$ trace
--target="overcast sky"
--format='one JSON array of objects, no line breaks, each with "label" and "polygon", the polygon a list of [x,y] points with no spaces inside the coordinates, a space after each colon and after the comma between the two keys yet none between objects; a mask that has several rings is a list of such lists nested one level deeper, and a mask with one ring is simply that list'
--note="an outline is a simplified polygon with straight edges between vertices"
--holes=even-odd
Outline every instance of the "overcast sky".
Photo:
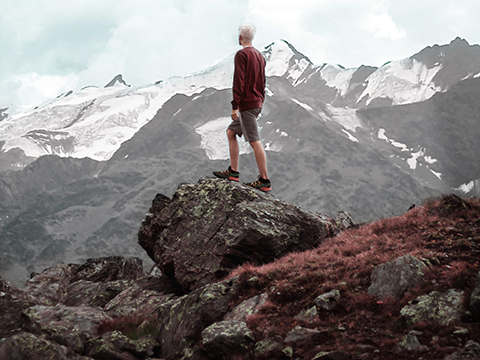
[{"label": "overcast sky", "polygon": [[103,86],[119,73],[123,74],[125,81],[133,86],[148,84],[175,75],[183,75],[204,69],[227,57],[239,49],[237,41],[237,29],[240,24],[247,21],[257,25],[257,36],[253,44],[259,48],[279,39],[286,39],[315,64],[336,63],[348,68],[363,65],[380,66],[388,61],[407,58],[427,46],[449,44],[457,35],[472,44],[480,44],[480,0],[20,0],[0,0],[0,107],[16,105],[34,105],[67,91],[89,85]]}]

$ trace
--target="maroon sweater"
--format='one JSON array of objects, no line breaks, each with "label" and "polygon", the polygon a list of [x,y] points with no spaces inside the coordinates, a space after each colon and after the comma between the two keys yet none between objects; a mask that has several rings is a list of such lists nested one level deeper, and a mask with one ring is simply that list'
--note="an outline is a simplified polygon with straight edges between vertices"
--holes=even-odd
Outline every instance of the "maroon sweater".
[{"label": "maroon sweater", "polygon": [[235,68],[233,82],[233,93],[232,110],[244,111],[256,108],[262,108],[265,95],[265,87],[266,83],[265,72],[265,67],[266,63],[262,54],[256,49],[252,47],[245,47],[237,52],[234,60]]}]

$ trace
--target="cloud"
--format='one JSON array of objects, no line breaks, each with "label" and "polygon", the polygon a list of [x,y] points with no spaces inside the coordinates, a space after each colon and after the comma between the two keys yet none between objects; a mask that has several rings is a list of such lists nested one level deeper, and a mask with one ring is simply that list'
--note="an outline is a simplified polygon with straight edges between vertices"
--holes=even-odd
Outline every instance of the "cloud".
[{"label": "cloud", "polygon": [[126,81],[133,85],[144,85],[174,75],[182,75],[204,69],[227,57],[238,50],[237,29],[242,22],[249,21],[257,25],[257,35],[254,44],[259,47],[280,39],[286,39],[318,65],[327,62],[340,64],[346,67],[356,67],[362,64],[380,66],[385,62],[410,56],[427,46],[448,43],[458,36],[465,38],[471,43],[480,43],[480,5],[477,0],[448,0],[440,6],[436,0],[201,0],[89,0],[75,1],[53,0],[1,0],[0,23],[0,106],[40,101],[43,97],[90,85],[103,86],[117,74],[122,73]]}]

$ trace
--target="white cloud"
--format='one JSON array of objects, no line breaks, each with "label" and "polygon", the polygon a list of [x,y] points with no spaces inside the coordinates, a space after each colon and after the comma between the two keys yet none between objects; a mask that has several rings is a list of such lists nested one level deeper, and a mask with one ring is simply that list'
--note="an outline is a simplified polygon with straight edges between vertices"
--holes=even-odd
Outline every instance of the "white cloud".
[{"label": "white cloud", "polygon": [[[256,46],[266,45],[278,39],[286,39],[315,63],[337,63],[347,67],[356,67],[362,64],[380,66],[385,62],[410,56],[427,46],[448,43],[458,36],[466,39],[472,44],[480,42],[480,3],[476,0],[445,0],[441,7],[435,0],[221,0],[87,0],[76,1],[54,0],[0,0],[0,46],[2,53],[0,60],[0,106],[35,101],[52,93],[59,94],[69,85],[78,88],[88,85],[103,86],[120,72],[131,85],[142,85],[172,76],[199,71],[227,57],[237,50],[237,28],[243,21],[252,21],[257,27]],[[43,79],[56,79],[45,89]]]}]

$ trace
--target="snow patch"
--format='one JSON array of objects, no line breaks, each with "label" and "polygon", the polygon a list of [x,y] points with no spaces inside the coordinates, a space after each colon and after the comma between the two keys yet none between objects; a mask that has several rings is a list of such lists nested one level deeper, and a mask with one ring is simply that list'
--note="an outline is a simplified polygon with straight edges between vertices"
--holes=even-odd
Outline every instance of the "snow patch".
[{"label": "snow patch", "polygon": [[430,69],[424,64],[414,59],[410,58],[386,64],[370,75],[366,80],[368,85],[359,98],[358,102],[367,97],[367,106],[373,99],[385,97],[392,99],[394,105],[406,104],[423,101],[431,97],[437,92],[441,91],[441,88],[434,86],[432,79],[443,66],[439,65]]},{"label": "snow patch", "polygon": [[313,111],[313,108],[306,104],[301,102],[298,100],[294,98],[291,99],[300,106],[308,111]]},{"label": "snow patch", "polygon": [[346,129],[355,133],[357,128],[362,128],[362,124],[356,113],[356,109],[335,107],[329,104],[326,104],[327,111],[330,119],[340,124]]},{"label": "snow patch", "polygon": [[335,88],[339,90],[342,97],[346,94],[348,90],[350,85],[350,81],[354,73],[358,69],[354,68],[350,69],[345,69],[337,65],[327,64],[320,70],[320,74],[322,78],[326,82],[327,86]]},{"label": "snow patch", "polygon": [[480,188],[480,179],[478,180],[473,180],[465,184],[460,185],[459,187],[454,189],[455,190],[461,191],[466,194],[470,192],[475,188]]},{"label": "snow patch", "polygon": [[[204,149],[207,155],[210,160],[224,160],[229,159],[228,141],[225,132],[231,121],[231,117],[223,117],[208,122],[195,128],[195,130],[201,137],[201,141],[200,148]],[[250,146],[242,147],[240,143],[240,154],[246,154],[251,153]]]},{"label": "snow patch", "polygon": [[352,141],[353,142],[357,142],[357,143],[360,141],[346,130],[344,129],[342,129],[342,133],[343,132],[347,135],[348,139]]},{"label": "snow patch", "polygon": [[268,57],[265,71],[267,76],[276,76],[281,77],[286,74],[289,68],[290,59],[294,56],[294,53],[286,43],[282,41],[278,41],[273,44],[270,48],[271,53]]}]

